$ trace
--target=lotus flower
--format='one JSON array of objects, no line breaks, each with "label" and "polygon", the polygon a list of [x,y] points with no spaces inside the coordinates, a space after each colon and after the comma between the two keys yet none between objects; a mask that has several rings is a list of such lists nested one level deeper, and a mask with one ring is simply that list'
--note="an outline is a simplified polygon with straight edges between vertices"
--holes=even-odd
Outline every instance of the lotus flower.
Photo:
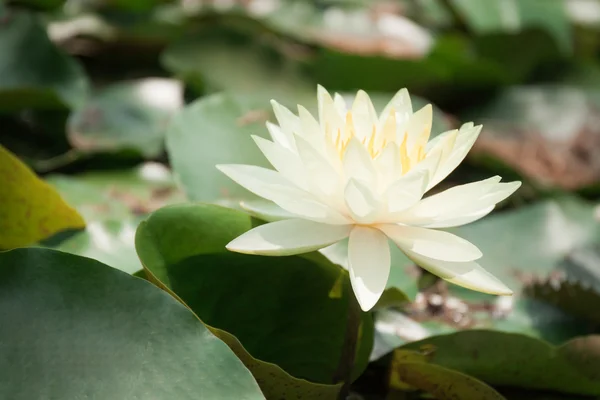
[{"label": "lotus flower", "polygon": [[463,225],[482,218],[493,210],[496,204],[506,198],[518,189],[520,182],[501,183],[499,176],[458,186],[424,198],[426,193],[451,173],[463,160],[477,138],[481,128],[468,122],[459,129],[444,132],[429,140],[432,124],[432,108],[429,104],[414,113],[407,89],[400,90],[381,112],[377,113],[367,93],[358,91],[350,110],[339,93],[332,97],[323,87],[318,87],[318,121],[302,106],[298,105],[298,116],[273,100],[272,105],[279,125],[266,123],[273,141],[254,136],[255,142],[275,170],[249,165],[217,165],[222,172],[248,190],[269,201],[264,206],[246,205],[248,210],[272,222],[256,227],[233,240],[226,246],[229,250],[242,253],[278,256],[298,254],[318,250],[348,238],[348,267],[353,290],[362,309],[366,311],[374,306],[386,287],[391,261],[388,239],[418,265],[448,281],[471,289],[493,294],[506,295],[512,294],[511,290],[475,262],[483,255],[474,244],[453,234],[437,229]]}]

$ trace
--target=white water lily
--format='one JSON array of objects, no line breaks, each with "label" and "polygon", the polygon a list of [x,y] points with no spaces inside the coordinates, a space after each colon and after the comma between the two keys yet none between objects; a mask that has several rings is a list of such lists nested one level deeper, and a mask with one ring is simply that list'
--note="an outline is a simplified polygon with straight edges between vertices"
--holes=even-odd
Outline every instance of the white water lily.
[{"label": "white water lily", "polygon": [[218,165],[221,171],[248,190],[270,201],[265,207],[245,206],[252,212],[272,222],[262,225],[243,234],[226,245],[229,250],[242,253],[268,255],[291,255],[318,250],[348,238],[348,265],[352,286],[361,308],[366,311],[375,305],[386,286],[390,269],[389,239],[417,264],[446,280],[468,288],[488,293],[504,295],[512,294],[511,290],[475,262],[483,255],[474,244],[453,234],[436,229],[463,225],[479,219],[490,213],[496,204],[510,195],[520,186],[520,182],[501,183],[499,176],[455,187],[425,198],[424,194],[450,174],[463,160],[477,138],[482,127],[467,123],[459,129],[441,133],[429,142],[432,123],[432,107],[428,105],[414,113],[407,89],[401,89],[378,115],[367,93],[359,90],[350,109],[340,95],[331,96],[325,89],[318,86],[318,121],[303,107],[298,105],[298,115],[272,100],[273,107],[279,125],[266,123],[273,141],[254,136],[255,142],[276,170],[247,165]]}]

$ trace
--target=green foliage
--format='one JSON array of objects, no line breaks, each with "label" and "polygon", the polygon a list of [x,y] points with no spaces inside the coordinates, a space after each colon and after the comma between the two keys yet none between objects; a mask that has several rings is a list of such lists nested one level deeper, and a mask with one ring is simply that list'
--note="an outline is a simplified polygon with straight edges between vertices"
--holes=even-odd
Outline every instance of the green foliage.
[{"label": "green foliage", "polygon": [[406,350],[396,350],[391,368],[391,379],[390,388],[406,389],[405,385],[409,385],[409,387],[418,389],[433,395],[438,399],[475,398],[485,400],[501,400],[505,398],[484,383],[472,377],[450,369],[418,360],[412,360],[406,357]]},{"label": "green foliage", "polygon": [[192,397],[199,393],[215,399],[264,399],[253,377],[227,346],[219,340],[186,308],[169,295],[149,283],[116,270],[93,260],[46,249],[19,249],[0,254],[0,315],[11,323],[0,326],[3,357],[0,357],[0,367],[3,372],[0,394],[3,398],[26,399],[56,398],[71,399],[86,397],[90,393],[99,398],[141,398],[150,396],[156,399],[172,399],[174,395],[181,398]]},{"label": "green foliage", "polygon": [[447,368],[463,372],[494,385],[551,390],[567,393],[596,396],[600,394],[600,381],[597,376],[600,369],[600,359],[597,354],[600,343],[600,336],[596,335],[579,337],[557,347],[552,346],[545,342],[522,335],[498,332],[472,330],[433,337],[405,345],[403,349],[418,350],[422,348],[433,349],[428,357],[430,362]]},{"label": "green foliage", "polygon": [[[600,229],[599,202],[600,8],[591,0],[424,0],[420,1],[312,0],[193,1],[133,0],[15,0],[0,6],[0,249],[37,246],[0,253],[0,398],[14,399],[81,398],[339,399],[350,391],[366,399],[572,399],[576,396],[599,396]],[[348,273],[347,240],[309,255],[270,257],[232,253],[224,248],[230,240],[267,220],[258,199],[214,168],[217,163],[269,165],[250,136],[269,137],[265,122],[276,122],[268,100],[274,99],[295,111],[298,103],[317,115],[315,92],[318,83],[349,98],[359,89],[367,90],[379,111],[400,87],[408,87],[415,109],[434,102],[433,136],[472,121],[485,127],[465,163],[433,191],[497,174],[526,180],[521,190],[491,215],[472,224],[448,229],[478,246],[484,255],[478,262],[516,292],[511,298],[484,295],[444,283],[415,265],[393,245],[387,289],[372,312],[355,315]],[[360,324],[355,349],[348,329]]]}]

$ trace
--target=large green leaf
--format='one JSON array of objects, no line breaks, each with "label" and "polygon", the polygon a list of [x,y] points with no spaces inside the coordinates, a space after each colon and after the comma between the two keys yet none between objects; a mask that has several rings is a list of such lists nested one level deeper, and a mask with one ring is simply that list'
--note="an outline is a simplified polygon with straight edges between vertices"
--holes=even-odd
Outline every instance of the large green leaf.
[{"label": "large green leaf", "polygon": [[395,351],[390,369],[390,388],[404,390],[416,388],[431,394],[437,399],[442,400],[465,399],[498,400],[505,399],[499,393],[479,380],[465,374],[427,362],[427,357],[417,352],[400,349]]},{"label": "large green leaf", "polygon": [[[178,295],[207,324],[236,336],[247,351],[259,360],[275,363],[294,376],[322,383],[332,383],[338,365],[344,339],[349,296],[352,295],[347,274],[321,256],[318,261],[301,257],[266,257],[229,253],[224,247],[229,241],[252,227],[253,221],[246,213],[213,205],[193,204],[162,208],[140,225],[136,237],[136,248],[144,266],[160,283]],[[372,341],[372,322],[370,314],[363,313],[355,370],[355,376],[365,368]],[[258,363],[259,372],[252,369],[256,376],[262,372]]]},{"label": "large green leaf", "polygon": [[600,395],[600,336],[587,336],[574,339],[560,346],[556,347],[540,340],[521,335],[479,330],[474,330],[433,337],[405,345],[402,349],[417,350],[424,348],[431,350],[429,361],[435,364],[462,372],[494,385],[550,390],[583,395]]},{"label": "large green leaf", "polygon": [[132,149],[138,151],[146,157],[151,158],[157,157],[163,150],[164,135],[170,118],[183,104],[183,90],[181,84],[174,80],[155,78],[148,78],[140,80],[112,85],[103,89],[88,99],[70,115],[67,128],[68,138],[74,148],[89,152],[98,151],[111,151],[125,149]]},{"label": "large green leaf", "polygon": [[226,399],[264,399],[257,384],[249,372],[226,345],[215,337],[191,312],[168,294],[145,281],[128,275],[93,260],[46,249],[20,249],[0,254],[0,313],[3,323],[0,327],[2,342],[0,349],[0,398],[20,400],[43,399],[77,399],[92,396],[99,399],[119,399],[150,398],[158,400],[195,398]]},{"label": "large green leaf", "polygon": [[0,5],[0,55],[0,77],[0,111],[12,110],[29,107],[34,108],[53,108],[66,106],[73,107],[82,102],[85,96],[87,87],[87,80],[81,67],[75,60],[69,57],[51,43],[43,27],[35,16],[24,11],[18,11],[6,8]]}]

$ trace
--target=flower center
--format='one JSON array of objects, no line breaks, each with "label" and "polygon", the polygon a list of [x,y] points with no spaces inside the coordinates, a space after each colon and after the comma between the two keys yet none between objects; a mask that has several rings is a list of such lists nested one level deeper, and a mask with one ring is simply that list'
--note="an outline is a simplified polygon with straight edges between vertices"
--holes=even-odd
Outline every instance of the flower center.
[{"label": "flower center", "polygon": [[396,111],[392,108],[384,124],[378,128],[376,124],[373,125],[371,131],[367,134],[363,131],[361,135],[358,134],[353,120],[353,116],[351,111],[346,112],[345,125],[334,131],[326,126],[326,133],[329,139],[333,144],[338,153],[340,159],[343,159],[348,144],[353,138],[357,138],[366,149],[373,160],[377,159],[389,145],[393,146],[399,157],[402,169],[402,174],[406,173],[414,166],[425,158],[425,146],[429,137],[430,127],[426,127],[418,136],[410,148],[409,139],[409,133],[406,129],[401,135],[397,131]]}]

